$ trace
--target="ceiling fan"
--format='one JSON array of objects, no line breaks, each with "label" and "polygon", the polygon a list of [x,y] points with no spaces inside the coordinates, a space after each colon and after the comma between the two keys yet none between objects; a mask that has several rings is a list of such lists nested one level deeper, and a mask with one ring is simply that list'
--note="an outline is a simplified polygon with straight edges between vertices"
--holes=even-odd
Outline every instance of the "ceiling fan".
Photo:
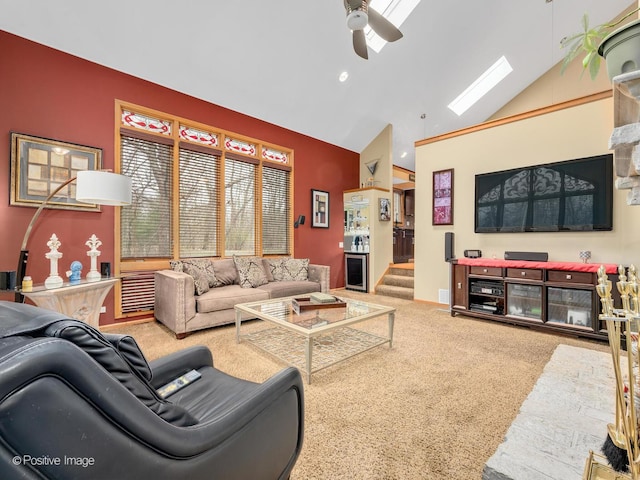
[{"label": "ceiling fan", "polygon": [[354,51],[362,58],[368,59],[368,54],[364,29],[368,24],[374,32],[387,42],[393,42],[400,39],[403,35],[398,28],[397,28],[377,11],[369,7],[370,0],[344,0],[344,4],[347,14],[347,26],[352,30]]}]

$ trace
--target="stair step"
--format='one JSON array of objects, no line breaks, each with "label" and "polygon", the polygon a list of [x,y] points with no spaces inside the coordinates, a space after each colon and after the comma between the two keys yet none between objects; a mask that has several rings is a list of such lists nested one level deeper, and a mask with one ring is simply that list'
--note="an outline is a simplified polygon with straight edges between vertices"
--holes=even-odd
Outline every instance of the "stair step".
[{"label": "stair step", "polygon": [[414,277],[410,276],[397,275],[391,274],[387,274],[383,276],[382,283],[385,285],[389,285],[402,287],[409,288],[414,288]]},{"label": "stair step", "polygon": [[414,288],[407,288],[390,285],[378,285],[375,290],[376,294],[404,299],[413,300],[414,296]]},{"label": "stair step", "polygon": [[414,275],[414,269],[410,268],[402,268],[390,267],[388,273],[392,275],[404,276],[409,277],[413,277]]}]

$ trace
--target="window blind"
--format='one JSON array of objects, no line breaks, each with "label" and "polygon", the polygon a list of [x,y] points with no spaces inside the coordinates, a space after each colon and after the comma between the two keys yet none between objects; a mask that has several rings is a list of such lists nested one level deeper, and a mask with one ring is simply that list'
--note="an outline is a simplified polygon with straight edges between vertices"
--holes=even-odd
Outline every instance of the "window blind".
[{"label": "window blind", "polygon": [[180,196],[179,209],[180,213],[179,226],[180,257],[206,257],[218,255],[219,207],[219,182],[220,156],[202,151],[189,150],[182,146],[179,153],[180,163],[180,177],[179,184]]},{"label": "window blind", "polygon": [[256,165],[251,163],[227,157],[225,159],[225,256],[238,255],[255,255],[256,251],[255,244],[255,237],[256,199],[255,195],[256,173]]},{"label": "window blind", "polygon": [[273,168],[263,165],[262,174],[262,250],[265,255],[275,254],[290,255],[290,224],[291,220],[290,207],[292,201],[290,197],[290,171],[283,169]]},{"label": "window blind", "polygon": [[173,146],[122,134],[121,141],[121,173],[132,179],[132,204],[121,209],[121,258],[155,258],[172,256],[173,239],[171,226],[172,212],[172,176]]}]

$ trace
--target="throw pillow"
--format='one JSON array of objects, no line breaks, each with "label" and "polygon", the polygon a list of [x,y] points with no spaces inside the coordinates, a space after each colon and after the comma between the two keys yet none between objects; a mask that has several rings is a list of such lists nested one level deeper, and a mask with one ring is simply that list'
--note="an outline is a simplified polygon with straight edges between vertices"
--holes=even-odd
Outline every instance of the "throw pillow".
[{"label": "throw pillow", "polygon": [[268,283],[268,281],[263,266],[261,257],[238,257],[234,255],[233,259],[239,275],[239,283],[242,288],[254,288]]},{"label": "throw pillow", "polygon": [[214,263],[209,259],[186,259],[182,260],[183,268],[185,272],[190,274],[194,271],[199,271],[200,275],[206,278],[209,288],[214,288],[228,284],[226,279],[219,277],[217,272],[214,267]]},{"label": "throw pillow", "polygon": [[271,272],[275,281],[304,281],[308,280],[308,273],[309,259],[279,258],[281,259],[276,259],[270,260],[271,268]]},{"label": "throw pillow", "polygon": [[209,268],[213,272],[210,261],[207,259],[193,259],[182,261],[184,272],[193,277],[194,280],[195,292],[198,296],[209,291],[210,282],[208,274]]},{"label": "throw pillow", "polygon": [[170,263],[170,269],[177,272],[183,272],[184,270],[182,261],[178,260],[172,260],[168,263]]},{"label": "throw pillow", "polygon": [[234,261],[231,257],[227,259],[223,259],[217,260],[212,261],[213,268],[217,279],[220,283],[220,286],[226,285],[239,284],[238,273]]}]

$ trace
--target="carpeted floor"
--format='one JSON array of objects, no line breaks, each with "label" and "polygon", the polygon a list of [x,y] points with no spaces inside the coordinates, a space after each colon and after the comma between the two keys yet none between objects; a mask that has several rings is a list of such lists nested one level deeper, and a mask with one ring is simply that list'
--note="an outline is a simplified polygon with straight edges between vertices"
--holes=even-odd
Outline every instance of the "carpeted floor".
[{"label": "carpeted floor", "polygon": [[[483,466],[503,440],[505,434],[558,344],[566,344],[608,352],[607,344],[570,338],[518,327],[463,317],[453,317],[439,307],[394,298],[337,290],[335,294],[397,307],[393,349],[382,346],[314,374],[312,384],[305,384],[306,427],[303,451],[292,473],[292,480],[321,479],[390,479],[469,480],[481,478]],[[150,360],[195,344],[205,344],[212,350],[216,368],[245,379],[261,382],[283,367],[281,363],[246,342],[236,344],[234,326],[219,327],[195,333],[178,342],[171,332],[157,322],[111,328],[110,332],[126,333],[134,336]],[[379,334],[386,334],[387,323],[385,317],[359,325]]]}]

